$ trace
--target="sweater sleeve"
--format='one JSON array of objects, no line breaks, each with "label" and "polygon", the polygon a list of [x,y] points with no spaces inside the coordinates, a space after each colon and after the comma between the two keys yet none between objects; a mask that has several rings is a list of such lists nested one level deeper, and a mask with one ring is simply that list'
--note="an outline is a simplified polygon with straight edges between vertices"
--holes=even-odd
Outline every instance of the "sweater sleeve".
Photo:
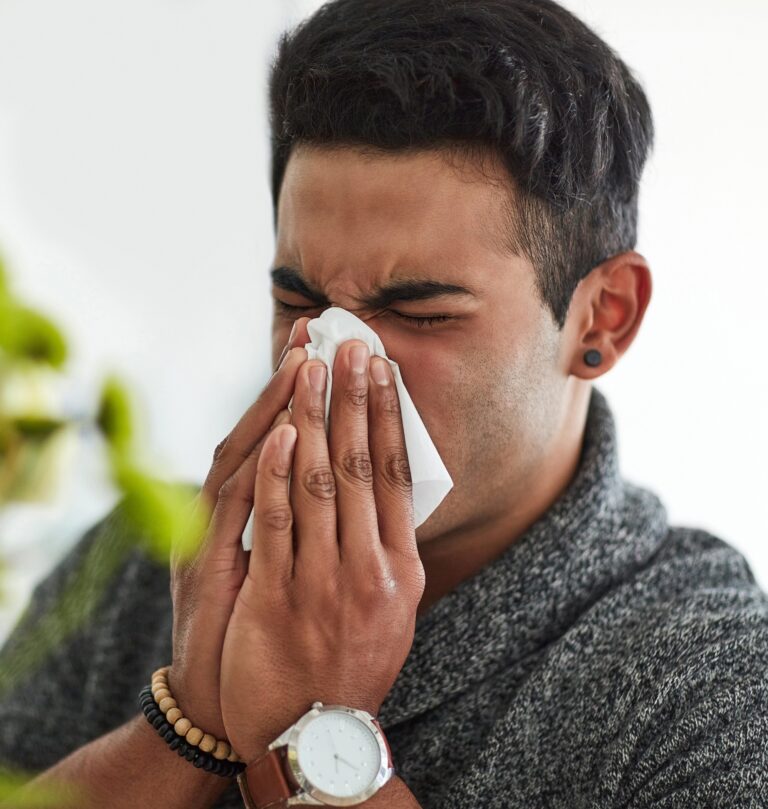
[{"label": "sweater sleeve", "polygon": [[83,701],[83,686],[87,673],[100,600],[106,591],[104,579],[114,572],[122,542],[113,540],[122,535],[116,529],[120,511],[120,502],[108,515],[89,529],[56,566],[34,589],[29,603],[0,651],[0,766],[35,771],[45,770],[84,743],[79,716]]},{"label": "sweater sleeve", "polygon": [[627,766],[624,790],[615,806],[624,809],[754,809],[768,807],[768,625],[764,617],[751,625],[747,622],[731,629],[728,637],[699,656],[695,663],[679,670],[666,684],[654,706],[648,709],[646,733]]}]

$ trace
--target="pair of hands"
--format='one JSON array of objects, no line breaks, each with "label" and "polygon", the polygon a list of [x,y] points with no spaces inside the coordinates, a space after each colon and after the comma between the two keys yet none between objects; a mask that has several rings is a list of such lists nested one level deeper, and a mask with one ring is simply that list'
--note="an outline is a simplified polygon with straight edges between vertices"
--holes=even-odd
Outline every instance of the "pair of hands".
[{"label": "pair of hands", "polygon": [[[326,368],[321,360],[307,360],[307,317],[297,321],[279,367],[258,398],[215,452],[212,466],[195,503],[211,514],[207,533],[194,559],[183,561],[171,555],[171,589],[174,610],[172,663],[168,682],[184,714],[205,731],[227,740],[247,763],[265,754],[269,743],[310,708],[312,701],[344,704],[376,714],[411,649],[417,608],[424,590],[424,571],[416,546],[410,474],[397,393],[389,364],[380,358],[389,384],[377,384],[367,361],[355,372],[350,350],[365,343],[354,339],[339,346],[334,363],[329,435],[324,431],[325,383],[313,388],[309,371]],[[253,550],[244,552],[240,539],[252,507],[254,511]],[[293,395],[292,412],[285,409]]]}]

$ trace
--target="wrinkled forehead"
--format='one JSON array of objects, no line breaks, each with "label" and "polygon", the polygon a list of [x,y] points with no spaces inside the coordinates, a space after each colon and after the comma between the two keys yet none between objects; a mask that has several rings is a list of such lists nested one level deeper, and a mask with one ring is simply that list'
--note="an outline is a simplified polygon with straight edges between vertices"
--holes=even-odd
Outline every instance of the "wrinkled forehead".
[{"label": "wrinkled forehead", "polygon": [[511,193],[503,168],[491,158],[463,157],[448,151],[431,149],[414,152],[381,152],[357,148],[301,144],[295,147],[288,161],[279,197],[277,247],[281,254],[321,256],[330,253],[376,256],[408,257],[415,262],[433,263],[445,256],[460,264],[485,251],[498,249],[499,235],[505,224],[504,203]]}]

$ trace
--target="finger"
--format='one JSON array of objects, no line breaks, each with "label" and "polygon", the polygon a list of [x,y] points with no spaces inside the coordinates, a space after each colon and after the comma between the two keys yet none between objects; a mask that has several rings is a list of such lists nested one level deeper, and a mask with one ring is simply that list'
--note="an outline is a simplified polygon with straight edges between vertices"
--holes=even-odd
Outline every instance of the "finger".
[{"label": "finger", "polygon": [[[280,364],[291,347],[298,346],[302,347],[311,341],[308,334],[307,325],[311,318],[307,317],[300,317],[294,323],[290,335],[277,361],[273,361],[273,373],[276,372]],[[273,333],[273,344],[279,345],[281,341],[275,339],[277,328]]]},{"label": "finger", "polygon": [[[265,436],[258,441],[252,452],[220,488],[215,507],[210,515],[210,522],[205,536],[195,555],[194,564],[199,567],[205,566],[210,570],[220,574],[226,571],[239,572],[244,576],[249,563],[241,540],[244,528],[253,506],[253,489],[258,459],[267,436],[276,427],[290,420],[290,413],[286,408],[278,413]],[[195,508],[200,509],[206,506],[199,493],[195,500]],[[184,564],[184,560],[179,559],[179,564]]]},{"label": "finger", "polygon": [[247,409],[223,443],[218,446],[210,469],[202,488],[202,492],[213,508],[220,488],[226,479],[230,477],[244,460],[250,455],[258,441],[264,436],[273,420],[281,409],[286,408],[293,394],[296,374],[301,364],[307,360],[307,351],[302,347],[293,346],[285,356],[283,366],[273,376],[255,402]]},{"label": "finger", "polygon": [[[346,341],[337,352],[334,364],[330,409],[329,452],[336,483],[337,532],[339,539],[341,560],[355,558],[369,560],[380,555],[380,545],[372,482],[372,470],[368,440],[368,393],[367,346],[359,340]],[[363,348],[362,356],[355,358],[352,351],[359,347]]]},{"label": "finger", "polygon": [[276,428],[267,438],[257,464],[254,492],[254,540],[249,563],[248,580],[261,586],[266,582],[271,586],[279,587],[288,583],[292,577],[293,563],[293,514],[291,509],[289,488],[297,428],[291,424],[285,424]]},{"label": "finger", "polygon": [[311,317],[302,317],[295,321],[292,331],[271,378],[257,399],[247,410],[227,437],[215,448],[212,466],[203,486],[204,496],[211,501],[211,509],[215,505],[217,490],[251,452],[255,443],[264,435],[267,425],[275,418],[276,414],[290,402],[295,384],[295,373],[307,357],[304,344],[309,342],[307,325]]},{"label": "finger", "polygon": [[[305,573],[316,576],[339,566],[339,548],[337,539],[336,490],[334,475],[331,467],[325,426],[326,366],[322,360],[313,360],[305,363],[298,374],[291,421],[298,428],[298,438],[294,456],[291,490],[291,502],[295,524],[296,545],[294,565],[295,576],[300,577]],[[315,372],[320,372],[322,379],[314,379]]]},{"label": "finger", "polygon": [[369,443],[373,468],[373,486],[381,543],[386,547],[406,552],[416,552],[412,488],[412,483],[398,394],[392,370],[387,360],[381,357],[373,357],[370,366],[369,407]]}]

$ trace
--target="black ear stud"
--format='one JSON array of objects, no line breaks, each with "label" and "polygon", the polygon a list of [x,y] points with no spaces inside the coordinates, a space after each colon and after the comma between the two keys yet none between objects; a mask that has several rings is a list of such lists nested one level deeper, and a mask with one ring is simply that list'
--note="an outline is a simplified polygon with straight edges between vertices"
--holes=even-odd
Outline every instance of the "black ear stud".
[{"label": "black ear stud", "polygon": [[587,365],[591,367],[595,367],[599,366],[602,361],[602,357],[601,352],[595,349],[591,349],[584,353],[584,361]]}]

